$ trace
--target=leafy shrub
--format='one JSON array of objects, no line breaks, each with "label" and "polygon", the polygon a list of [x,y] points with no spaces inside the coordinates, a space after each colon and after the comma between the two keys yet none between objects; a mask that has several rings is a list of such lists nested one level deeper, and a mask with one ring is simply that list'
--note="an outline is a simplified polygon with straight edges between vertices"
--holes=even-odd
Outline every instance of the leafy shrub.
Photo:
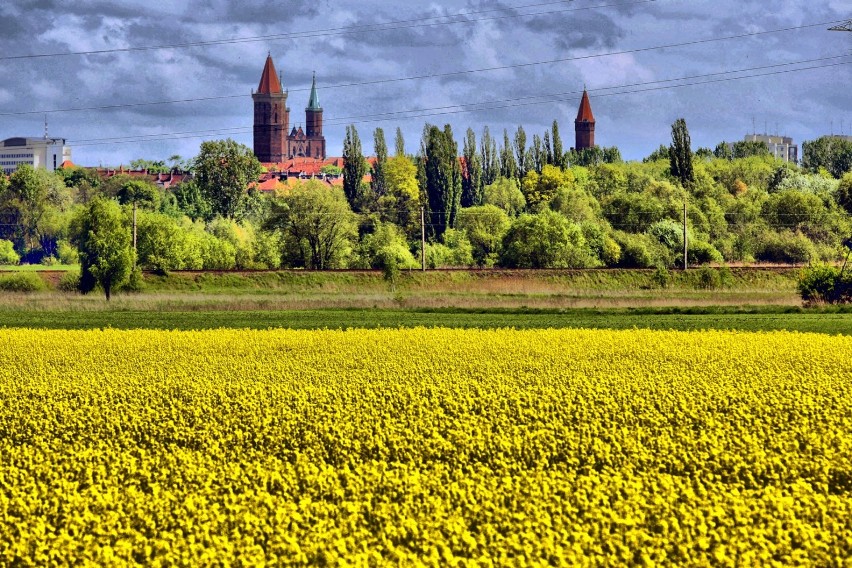
[{"label": "leafy shrub", "polygon": [[820,264],[802,269],[799,276],[798,289],[803,300],[807,303],[852,303],[852,279],[848,274],[842,274],[839,268],[828,265]]},{"label": "leafy shrub", "polygon": [[514,221],[504,237],[500,265],[511,268],[580,268],[597,266],[598,263],[589,250],[579,226],[568,221],[564,216],[550,210],[546,210],[536,215],[523,214]]},{"label": "leafy shrub", "polygon": [[0,291],[11,292],[36,292],[46,290],[47,287],[45,283],[37,274],[30,272],[21,272],[4,275],[0,275]]},{"label": "leafy shrub", "polygon": [[692,241],[688,241],[688,262],[692,265],[697,265],[713,263],[722,263],[724,259],[721,253],[709,243],[694,238]]},{"label": "leafy shrub", "polygon": [[67,241],[65,240],[61,240],[57,242],[57,253],[60,264],[69,265],[79,264],[79,254],[76,248]]},{"label": "leafy shrub", "polygon": [[632,234],[617,230],[613,235],[614,240],[620,248],[621,254],[617,266],[624,268],[652,268],[658,266],[671,266],[673,262],[672,253],[655,239],[645,234]]},{"label": "leafy shrub", "polygon": [[733,278],[729,268],[723,267],[719,269],[705,266],[699,269],[696,274],[695,287],[701,289],[712,290],[730,287],[733,282]]},{"label": "leafy shrub", "polygon": [[20,261],[20,257],[14,249],[13,243],[10,241],[0,239],[0,265],[17,265]]},{"label": "leafy shrub", "polygon": [[671,284],[672,280],[672,276],[670,272],[666,267],[662,266],[658,266],[654,272],[651,277],[653,283],[658,287],[663,289],[668,288]]},{"label": "leafy shrub", "polygon": [[790,231],[783,231],[779,233],[764,233],[764,240],[756,242],[755,259],[762,262],[798,264],[806,263],[816,256],[816,252],[813,243],[806,237],[800,233],[794,233]]},{"label": "leafy shrub", "polygon": [[57,290],[64,292],[79,292],[80,280],[80,272],[76,270],[66,272],[61,276],[57,286]]}]

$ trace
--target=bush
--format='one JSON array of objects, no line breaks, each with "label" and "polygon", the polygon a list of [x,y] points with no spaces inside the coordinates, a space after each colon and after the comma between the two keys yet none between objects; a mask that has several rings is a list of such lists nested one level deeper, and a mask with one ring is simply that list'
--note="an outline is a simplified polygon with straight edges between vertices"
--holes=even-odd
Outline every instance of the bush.
[{"label": "bush", "polygon": [[67,241],[65,240],[61,240],[57,242],[57,251],[59,262],[64,265],[72,265],[79,264],[79,254],[76,248]]},{"label": "bush", "polygon": [[806,237],[800,233],[794,233],[790,231],[783,231],[775,234],[768,233],[762,242],[757,243],[755,254],[755,259],[762,262],[796,264],[803,264],[808,262],[816,256],[816,251],[812,242]]},{"label": "bush", "polygon": [[666,267],[662,266],[658,266],[654,272],[651,277],[653,283],[658,287],[663,289],[668,288],[671,284],[672,280],[672,276],[670,272]]},{"label": "bush", "polygon": [[692,241],[688,241],[688,261],[690,265],[699,265],[713,263],[722,263],[724,259],[721,253],[709,243],[694,238]]},{"label": "bush", "polygon": [[617,266],[623,268],[652,268],[658,266],[671,266],[673,262],[671,252],[655,239],[645,234],[632,234],[620,231],[617,231],[612,235],[621,252]]},{"label": "bush", "polygon": [[546,209],[541,213],[533,215],[523,214],[512,223],[509,230],[504,237],[501,258],[501,265],[510,268],[585,268],[599,265],[598,261],[593,257],[579,226],[570,222],[560,214]]},{"label": "bush", "polygon": [[58,282],[57,289],[63,292],[79,292],[80,284],[80,272],[75,270],[73,271],[69,271],[63,274]]},{"label": "bush", "polygon": [[852,303],[852,278],[847,274],[841,275],[840,269],[829,265],[820,264],[803,269],[800,273],[798,283],[798,290],[803,300],[807,303]]},{"label": "bush", "polygon": [[17,265],[20,261],[20,257],[14,249],[13,243],[10,241],[0,239],[0,265]]},{"label": "bush", "polygon": [[729,268],[725,267],[719,269],[708,267],[703,267],[697,271],[697,278],[695,284],[695,288],[711,290],[717,289],[726,288],[731,286],[733,282],[733,278]]},{"label": "bush", "polygon": [[36,274],[31,272],[25,273],[13,273],[6,275],[0,275],[0,291],[11,292],[36,292],[46,290],[47,287],[44,281]]}]

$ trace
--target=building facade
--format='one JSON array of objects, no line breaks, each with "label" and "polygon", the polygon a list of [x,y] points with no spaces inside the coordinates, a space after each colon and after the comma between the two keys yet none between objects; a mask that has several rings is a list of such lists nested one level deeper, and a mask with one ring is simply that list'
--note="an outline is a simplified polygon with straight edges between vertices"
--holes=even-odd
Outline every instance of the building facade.
[{"label": "building facade", "polygon": [[326,158],[326,143],[323,133],[323,110],[319,103],[315,74],[313,79],[310,97],[306,109],[305,129],[301,125],[290,128],[290,109],[287,105],[288,93],[282,89],[281,80],[276,71],[271,55],[268,55],[257,91],[252,93],[254,104],[254,153],[261,163],[281,163],[294,158],[306,157],[322,160]]},{"label": "building facade", "polygon": [[778,135],[758,134],[749,134],[744,137],[745,142],[764,142],[768,147],[770,154],[786,162],[797,163],[799,158],[798,151],[798,145],[794,144],[792,138]]},{"label": "building facade", "polygon": [[592,112],[588,95],[586,90],[584,89],[577,116],[575,120],[575,149],[578,151],[585,149],[591,148],[595,146],[595,120]]},{"label": "building facade", "polygon": [[61,167],[64,162],[71,160],[71,149],[66,143],[66,139],[52,138],[33,138],[15,137],[0,141],[0,166],[7,175],[14,172],[20,164],[28,164],[36,168],[44,168],[52,172]]}]

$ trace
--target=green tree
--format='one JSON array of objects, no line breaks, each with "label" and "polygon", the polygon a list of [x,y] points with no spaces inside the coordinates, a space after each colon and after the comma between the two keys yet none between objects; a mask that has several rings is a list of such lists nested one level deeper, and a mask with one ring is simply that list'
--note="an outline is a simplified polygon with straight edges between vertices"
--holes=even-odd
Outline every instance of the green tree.
[{"label": "green tree", "polygon": [[463,148],[463,167],[461,207],[468,207],[481,204],[483,199],[483,187],[481,158],[476,146],[476,137],[474,132],[470,127],[467,130]]},{"label": "green tree", "polygon": [[531,211],[536,211],[548,205],[557,193],[560,187],[565,186],[569,186],[573,180],[573,175],[569,172],[564,172],[556,166],[547,164],[543,168],[541,174],[537,174],[535,171],[530,171],[522,183],[522,189],[527,206]]},{"label": "green tree", "polygon": [[485,126],[481,137],[480,150],[483,173],[482,181],[484,186],[490,185],[496,181],[500,174],[499,156],[497,150],[496,142],[490,134],[489,128]]},{"label": "green tree", "polygon": [[551,131],[552,133],[552,140],[554,160],[554,165],[564,170],[568,166],[565,160],[565,154],[562,141],[560,134],[557,120],[553,120]]},{"label": "green tree", "polygon": [[12,211],[17,213],[19,228],[19,236],[28,252],[42,248],[42,240],[46,235],[50,218],[58,212],[67,210],[71,204],[71,192],[60,177],[43,169],[37,169],[28,164],[22,164],[9,178],[8,188],[2,194],[3,201],[0,205],[0,210]]},{"label": "green tree", "polygon": [[516,159],[518,167],[518,179],[523,180],[531,166],[526,159],[530,156],[527,151],[527,137],[522,125],[519,125],[514,138],[514,150],[516,155]]},{"label": "green tree", "polygon": [[738,141],[733,144],[732,153],[732,159],[751,157],[749,156],[767,156],[771,155],[765,141]]},{"label": "green tree", "polygon": [[312,269],[327,269],[344,267],[354,240],[357,235],[355,215],[350,208],[346,197],[338,187],[329,187],[313,179],[294,187],[273,201],[271,214],[265,225],[266,230],[279,230],[283,236],[284,254],[294,265]]},{"label": "green tree", "polygon": [[672,143],[669,149],[670,170],[672,176],[679,179],[682,185],[686,186],[694,181],[694,176],[692,158],[691,141],[685,120],[681,118],[676,120],[672,127]]},{"label": "green tree", "polygon": [[134,263],[130,232],[127,229],[121,209],[115,201],[101,197],[97,197],[89,202],[73,219],[70,232],[72,242],[78,248],[81,266],[80,290],[84,293],[90,292],[96,285],[100,283],[108,302],[111,297],[112,291],[127,281],[131,273]]},{"label": "green tree", "polygon": [[376,158],[375,164],[373,168],[371,182],[371,188],[375,198],[380,199],[387,191],[387,185],[385,171],[385,167],[388,157],[388,152],[383,129],[377,127],[374,133],[374,146]]},{"label": "green tree", "polygon": [[595,261],[587,247],[580,227],[567,221],[563,216],[549,209],[535,215],[523,214],[513,221],[503,240],[503,248],[500,262],[502,266],[513,268],[577,268],[594,266]]},{"label": "green tree", "polygon": [[429,220],[429,233],[432,238],[440,239],[446,229],[454,226],[456,214],[460,205],[461,191],[461,170],[458,157],[458,150],[450,125],[445,125],[443,131],[436,126],[428,125],[425,134],[424,148],[426,192]]},{"label": "green tree", "polygon": [[249,186],[257,181],[263,168],[251,149],[230,139],[215,141],[206,141],[201,144],[199,155],[193,161],[194,180],[200,192],[211,205],[212,212],[229,218],[235,217],[245,199]]},{"label": "green tree", "polygon": [[395,142],[395,157],[403,157],[406,155],[405,150],[405,143],[403,134],[401,128],[397,127],[396,131]]},{"label": "green tree", "polygon": [[358,210],[361,196],[361,186],[363,179],[367,172],[367,164],[364,158],[361,142],[354,124],[346,127],[346,133],[343,145],[343,157],[344,161],[343,176],[343,188],[346,199],[353,210]]},{"label": "green tree", "polygon": [[494,265],[498,259],[502,244],[503,237],[510,225],[510,219],[505,211],[494,205],[485,205],[462,209],[459,213],[457,225],[460,230],[465,232],[471,244],[473,258],[476,264],[481,267],[489,267]]},{"label": "green tree", "polygon": [[804,141],[803,146],[803,167],[817,173],[821,167],[826,170],[837,179],[841,178],[845,173],[852,171],[852,141],[832,136],[825,136],[812,141]]},{"label": "green tree", "polygon": [[135,159],[130,162],[130,167],[134,170],[144,170],[151,174],[168,173],[171,169],[166,165],[165,161],[155,161],[143,159]]},{"label": "green tree", "polygon": [[211,204],[204,195],[194,180],[185,180],[177,185],[171,190],[176,200],[178,208],[187,216],[194,221],[197,220],[209,221],[213,216],[213,210]]},{"label": "green tree", "polygon": [[509,138],[508,131],[504,128],[503,145],[500,151],[500,174],[502,177],[518,179],[518,165],[514,155],[512,145]]},{"label": "green tree", "polygon": [[385,167],[385,172],[387,184],[387,193],[379,201],[379,217],[382,222],[397,224],[410,238],[420,234],[420,191],[417,176],[417,166],[405,155],[388,158]]},{"label": "green tree", "polygon": [[493,205],[501,209],[511,216],[516,216],[524,210],[526,203],[524,195],[521,191],[516,180],[500,177],[492,184],[488,185],[484,188],[485,204]]},{"label": "green tree", "polygon": [[132,244],[134,251],[137,250],[137,209],[139,205],[153,209],[156,208],[159,198],[159,193],[157,187],[145,180],[137,179],[128,181],[122,185],[116,197],[121,205],[132,205]]},{"label": "green tree", "polygon": [[836,199],[838,203],[848,214],[852,215],[852,172],[848,172],[842,177],[838,186],[836,194]]}]

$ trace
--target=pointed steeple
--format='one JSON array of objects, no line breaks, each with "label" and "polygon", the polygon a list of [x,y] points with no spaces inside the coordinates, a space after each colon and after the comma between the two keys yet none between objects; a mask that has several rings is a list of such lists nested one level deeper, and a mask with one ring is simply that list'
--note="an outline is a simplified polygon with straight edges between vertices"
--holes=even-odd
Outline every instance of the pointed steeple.
[{"label": "pointed steeple", "polygon": [[261,94],[278,94],[282,92],[281,82],[275,68],[271,55],[272,54],[268,54],[257,92]]},{"label": "pointed steeple", "polygon": [[585,88],[584,89],[581,101],[576,120],[575,122],[587,122],[594,123],[595,121],[591,108],[589,99],[588,94]]},{"label": "pointed steeple", "polygon": [[306,110],[320,111],[322,109],[319,102],[316,85],[316,75],[314,71],[311,92],[309,101],[308,106]]}]

